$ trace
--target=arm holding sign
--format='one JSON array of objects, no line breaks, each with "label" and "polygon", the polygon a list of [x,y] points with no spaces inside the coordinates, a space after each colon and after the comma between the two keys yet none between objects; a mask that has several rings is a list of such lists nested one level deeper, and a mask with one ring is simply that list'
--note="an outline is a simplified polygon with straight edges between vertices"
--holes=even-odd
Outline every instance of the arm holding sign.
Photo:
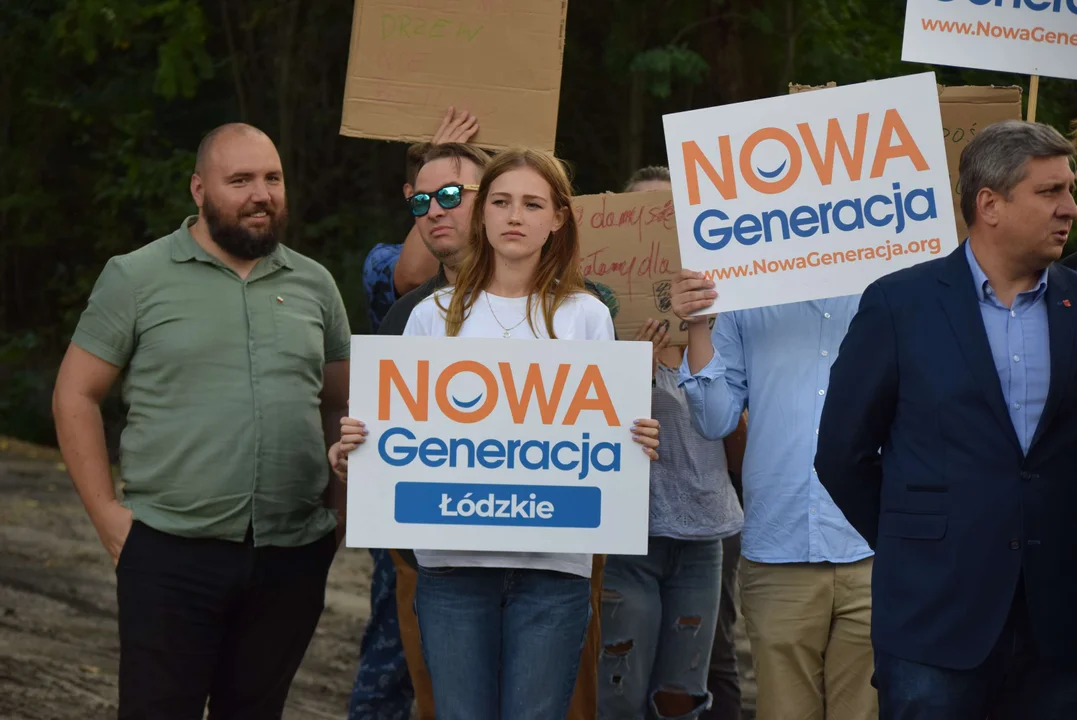
[{"label": "arm holding sign", "polygon": [[720,315],[712,334],[707,325],[706,316],[692,316],[693,312],[709,307],[717,296],[713,281],[704,278],[702,274],[682,269],[679,281],[673,285],[672,303],[675,314],[688,323],[688,347],[681,368],[680,384],[685,390],[691,411],[693,426],[706,439],[721,439],[734,432],[747,403],[748,395],[747,379],[740,328],[733,313]]}]

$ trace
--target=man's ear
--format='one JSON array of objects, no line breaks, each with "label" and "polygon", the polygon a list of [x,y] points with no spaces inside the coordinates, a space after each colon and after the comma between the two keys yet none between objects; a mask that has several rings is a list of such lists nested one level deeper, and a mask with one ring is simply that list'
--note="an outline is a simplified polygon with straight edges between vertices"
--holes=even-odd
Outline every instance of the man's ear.
[{"label": "man's ear", "polygon": [[1004,197],[990,188],[984,187],[979,190],[976,197],[976,201],[977,213],[976,220],[990,227],[994,227],[998,225],[1000,221],[1000,215],[1001,205],[1004,200]]},{"label": "man's ear", "polygon": [[201,177],[198,173],[194,173],[191,178],[190,185],[191,194],[195,204],[201,211],[204,201],[204,184]]},{"label": "man's ear", "polygon": [[409,183],[405,183],[403,186],[403,194],[405,199],[410,198],[414,193],[413,186]]}]

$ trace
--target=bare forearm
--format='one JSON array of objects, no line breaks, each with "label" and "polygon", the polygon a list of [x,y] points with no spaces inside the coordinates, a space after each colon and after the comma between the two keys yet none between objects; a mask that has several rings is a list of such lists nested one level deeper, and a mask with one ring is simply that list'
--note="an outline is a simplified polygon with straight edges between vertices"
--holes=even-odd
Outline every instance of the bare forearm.
[{"label": "bare forearm", "polygon": [[78,395],[59,396],[54,399],[54,411],[57,434],[61,452],[75,487],[92,520],[96,525],[104,509],[117,501],[109,461],[102,417],[99,405],[90,398]]},{"label": "bare forearm", "polygon": [[712,359],[714,355],[714,350],[711,338],[711,330],[704,321],[688,325],[688,343],[687,350],[689,370],[693,374],[700,372]]},{"label": "bare forearm", "polygon": [[423,242],[417,228],[413,226],[406,237],[396,266],[394,270],[394,285],[400,297],[430,279],[438,270],[438,260],[432,255]]}]

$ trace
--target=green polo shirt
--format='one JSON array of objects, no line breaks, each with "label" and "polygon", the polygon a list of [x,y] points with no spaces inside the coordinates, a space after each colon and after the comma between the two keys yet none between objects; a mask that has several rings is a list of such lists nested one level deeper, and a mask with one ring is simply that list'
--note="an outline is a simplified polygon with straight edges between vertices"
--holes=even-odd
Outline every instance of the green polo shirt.
[{"label": "green polo shirt", "polygon": [[318,263],[283,246],[258,263],[246,280],[202,249],[188,230],[193,218],[187,218],[178,230],[131,253],[110,259],[97,281],[73,337],[73,344],[124,370],[121,390],[129,410],[120,445],[124,503],[138,520],[158,530],[181,536],[242,541],[251,524],[255,545],[299,546],[316,540],[335,528],[335,514],[323,506],[328,470],[319,401],[325,363],[349,358],[350,331],[343,303],[331,274]]}]

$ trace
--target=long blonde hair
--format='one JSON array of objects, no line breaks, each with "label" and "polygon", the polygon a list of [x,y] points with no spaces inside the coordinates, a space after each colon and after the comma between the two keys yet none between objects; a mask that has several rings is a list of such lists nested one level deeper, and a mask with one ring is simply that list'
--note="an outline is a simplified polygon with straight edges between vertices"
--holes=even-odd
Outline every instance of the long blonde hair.
[{"label": "long blonde hair", "polygon": [[569,296],[584,289],[584,280],[580,267],[578,225],[571,206],[572,189],[570,180],[563,164],[550,154],[530,149],[517,148],[504,151],[495,157],[484,172],[472,211],[465,257],[458,270],[453,296],[446,311],[446,336],[457,337],[480,292],[487,289],[493,277],[495,265],[494,250],[487,237],[484,219],[484,210],[492,182],[507,171],[528,167],[543,177],[549,185],[554,209],[562,211],[565,217],[563,225],[551,235],[540,252],[540,259],[532,280],[527,302],[527,320],[533,334],[537,335],[533,320],[533,302],[537,297],[541,304],[543,320],[549,337],[556,338],[552,318]]}]

